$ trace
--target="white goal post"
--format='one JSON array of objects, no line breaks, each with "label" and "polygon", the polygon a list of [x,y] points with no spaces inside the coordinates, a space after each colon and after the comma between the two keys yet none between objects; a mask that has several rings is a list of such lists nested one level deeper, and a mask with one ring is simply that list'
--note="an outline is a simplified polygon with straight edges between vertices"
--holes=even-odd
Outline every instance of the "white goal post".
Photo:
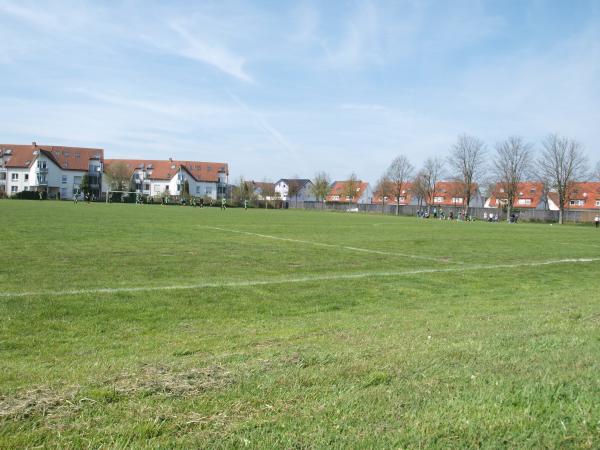
[{"label": "white goal post", "polygon": [[136,204],[138,201],[137,197],[139,194],[140,198],[140,201],[142,195],[140,192],[132,191],[111,190],[110,190],[106,191],[106,198],[105,202],[108,203],[113,202],[110,200],[113,193],[120,193],[122,199],[123,195],[128,195],[132,194],[136,195]]}]

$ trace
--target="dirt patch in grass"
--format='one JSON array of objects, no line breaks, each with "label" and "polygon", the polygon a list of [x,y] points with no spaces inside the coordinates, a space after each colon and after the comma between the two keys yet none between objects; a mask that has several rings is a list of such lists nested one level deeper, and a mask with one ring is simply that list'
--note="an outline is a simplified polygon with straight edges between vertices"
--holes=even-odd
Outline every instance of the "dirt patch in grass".
[{"label": "dirt patch in grass", "polygon": [[185,397],[198,395],[209,390],[218,389],[231,385],[234,381],[232,375],[220,365],[214,365],[200,368],[178,369],[166,366],[157,366],[147,365],[134,372],[122,374],[103,383],[101,387],[74,387],[60,392],[46,387],[42,387],[20,392],[11,396],[0,396],[0,422],[4,420],[19,420],[35,415],[56,415],[72,413],[87,404],[106,403],[113,403],[121,400],[125,397],[137,395],[164,395]]},{"label": "dirt patch in grass", "polygon": [[60,393],[46,387],[41,387],[21,392],[14,396],[6,396],[0,397],[0,420],[28,418],[27,417],[36,414],[46,415],[49,411],[54,411],[58,408],[66,408],[70,409],[77,406],[76,396],[77,390],[74,389],[67,393]]},{"label": "dirt patch in grass", "polygon": [[120,375],[110,383],[118,394],[129,395],[140,393],[182,396],[194,396],[206,391],[225,387],[234,383],[231,373],[221,366],[215,365],[199,368],[193,368],[182,370],[176,370],[167,366],[155,366],[149,365],[143,367],[142,370],[132,373]]}]

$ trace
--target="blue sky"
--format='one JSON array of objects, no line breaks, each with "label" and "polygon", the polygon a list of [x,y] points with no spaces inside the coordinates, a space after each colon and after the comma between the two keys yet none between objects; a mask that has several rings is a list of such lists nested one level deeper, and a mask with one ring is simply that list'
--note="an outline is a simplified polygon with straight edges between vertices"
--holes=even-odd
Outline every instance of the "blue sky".
[{"label": "blue sky", "polygon": [[93,2],[0,0],[0,141],[10,143],[37,143],[103,147],[107,157],[173,158],[229,162],[232,178],[275,179],[294,176],[310,177],[324,169],[335,179],[345,179],[352,171],[368,181],[375,181],[397,154],[404,153],[419,167],[427,156],[445,155],[459,133],[469,133],[484,139],[490,148],[499,140],[516,133],[537,144],[550,131],[581,140],[591,160],[600,160],[600,1],[300,1],[225,1],[169,2],[155,1]]}]

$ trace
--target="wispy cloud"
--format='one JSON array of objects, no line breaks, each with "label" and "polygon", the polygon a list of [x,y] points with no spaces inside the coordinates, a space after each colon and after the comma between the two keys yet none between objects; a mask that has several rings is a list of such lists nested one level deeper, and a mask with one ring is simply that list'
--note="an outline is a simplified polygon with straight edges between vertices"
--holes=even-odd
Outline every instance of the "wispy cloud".
[{"label": "wispy cloud", "polygon": [[254,118],[255,122],[259,127],[263,131],[276,143],[280,145],[289,152],[295,154],[298,152],[283,135],[269,123],[263,115],[252,109],[236,95],[228,91],[227,93],[233,101],[244,109],[249,114]]},{"label": "wispy cloud", "polygon": [[245,82],[253,82],[253,78],[244,70],[245,59],[235,54],[227,48],[214,43],[210,43],[203,37],[197,36],[181,23],[172,22],[169,27],[178,34],[184,40],[184,45],[175,51],[181,55],[188,58],[208,64],[233,77]]}]

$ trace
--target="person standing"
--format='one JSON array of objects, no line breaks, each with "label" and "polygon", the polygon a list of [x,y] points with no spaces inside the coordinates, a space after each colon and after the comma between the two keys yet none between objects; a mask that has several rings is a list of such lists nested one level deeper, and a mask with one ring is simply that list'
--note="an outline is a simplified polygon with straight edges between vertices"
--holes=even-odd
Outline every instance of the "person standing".
[{"label": "person standing", "polygon": [[597,215],[595,218],[595,227],[596,229],[600,228],[600,215]]},{"label": "person standing", "polygon": [[226,208],[226,199],[223,197],[221,201],[221,210],[225,210]]}]

